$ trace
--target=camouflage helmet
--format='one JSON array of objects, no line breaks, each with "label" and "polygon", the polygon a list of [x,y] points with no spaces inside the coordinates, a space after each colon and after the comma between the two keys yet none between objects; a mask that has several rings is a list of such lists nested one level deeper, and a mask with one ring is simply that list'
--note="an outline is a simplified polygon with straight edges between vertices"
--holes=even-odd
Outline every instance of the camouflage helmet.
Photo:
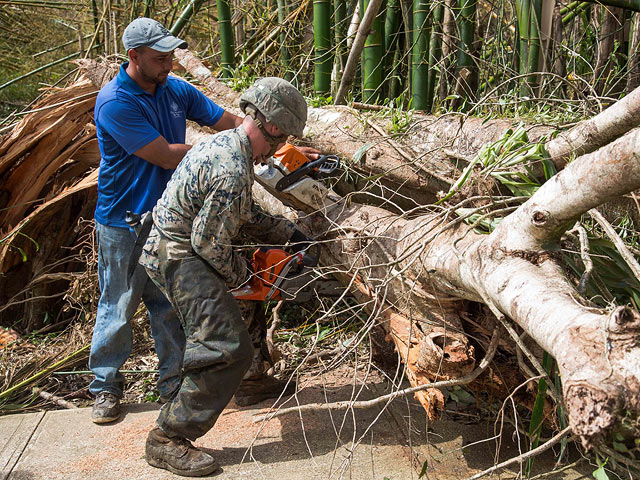
[{"label": "camouflage helmet", "polygon": [[286,80],[275,77],[267,77],[258,80],[240,96],[240,107],[244,113],[249,104],[253,105],[265,118],[268,122],[278,127],[284,134],[302,137],[307,117],[307,104],[299,90]]}]

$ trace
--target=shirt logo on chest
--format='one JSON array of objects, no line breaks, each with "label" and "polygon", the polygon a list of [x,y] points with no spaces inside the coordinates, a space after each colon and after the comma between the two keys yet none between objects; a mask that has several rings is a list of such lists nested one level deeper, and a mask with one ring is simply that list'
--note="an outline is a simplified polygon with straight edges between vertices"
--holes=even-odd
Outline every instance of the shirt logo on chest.
[{"label": "shirt logo on chest", "polygon": [[171,102],[170,107],[170,115],[174,118],[182,118],[184,115],[182,111],[176,102]]}]

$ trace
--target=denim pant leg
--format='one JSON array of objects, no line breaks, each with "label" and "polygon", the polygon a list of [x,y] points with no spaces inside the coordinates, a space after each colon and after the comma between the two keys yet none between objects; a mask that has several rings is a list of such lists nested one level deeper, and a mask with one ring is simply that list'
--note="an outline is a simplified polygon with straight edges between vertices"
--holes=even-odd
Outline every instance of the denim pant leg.
[{"label": "denim pant leg", "polygon": [[135,243],[135,236],[129,229],[105,226],[96,222],[96,232],[99,246],[98,271],[101,295],[98,305],[89,361],[89,366],[96,378],[90,383],[90,390],[94,395],[102,391],[108,391],[121,397],[124,386],[124,378],[119,370],[130,355],[133,340],[132,335],[131,320],[143,298],[149,310],[153,337],[159,360],[159,375],[158,388],[161,395],[169,398],[179,386],[184,344],[184,334],[181,326],[169,303],[164,296],[148,277],[143,267],[139,264],[127,285],[127,274],[129,259]]},{"label": "denim pant leg", "polygon": [[98,242],[98,275],[101,295],[98,304],[89,360],[89,366],[96,378],[90,383],[90,392],[96,395],[102,391],[108,391],[121,397],[124,386],[124,378],[119,370],[129,356],[132,348],[132,339],[131,320],[139,304],[146,278],[139,274],[133,276],[129,285],[127,285],[127,266],[134,243],[130,229],[106,226],[96,222],[96,234]]},{"label": "denim pant leg", "polygon": [[[142,298],[149,312],[151,331],[155,346],[155,350],[159,361],[159,377],[157,387],[162,400],[166,401],[172,397],[180,387],[182,364],[186,339],[182,325],[171,305],[159,288],[149,279],[144,287]],[[145,270],[142,266],[138,265],[138,269]]]}]

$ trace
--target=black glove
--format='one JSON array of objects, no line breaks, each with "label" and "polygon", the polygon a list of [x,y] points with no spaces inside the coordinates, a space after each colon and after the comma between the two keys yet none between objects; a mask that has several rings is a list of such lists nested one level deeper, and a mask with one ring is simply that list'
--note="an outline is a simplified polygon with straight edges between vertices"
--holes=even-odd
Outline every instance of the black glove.
[{"label": "black glove", "polygon": [[299,230],[297,228],[289,240],[289,248],[296,253],[301,251],[307,248],[312,244],[312,240]]}]

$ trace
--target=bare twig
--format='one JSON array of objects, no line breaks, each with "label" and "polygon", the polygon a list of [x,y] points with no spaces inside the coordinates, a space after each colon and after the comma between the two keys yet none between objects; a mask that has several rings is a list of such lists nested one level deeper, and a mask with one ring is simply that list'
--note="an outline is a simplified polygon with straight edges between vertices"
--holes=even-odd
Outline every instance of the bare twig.
[{"label": "bare twig", "polygon": [[267,329],[266,336],[265,340],[270,357],[275,361],[274,356],[275,347],[274,345],[273,336],[276,329],[280,322],[279,312],[284,302],[282,299],[277,304],[272,311],[272,321],[271,326]]},{"label": "bare twig", "polygon": [[600,226],[611,240],[614,244],[636,278],[640,280],[640,265],[628,249],[613,227],[597,209],[591,209],[588,213]]},{"label": "bare twig", "polygon": [[351,105],[352,108],[359,110],[376,111],[380,111],[386,108],[382,105],[367,104],[359,102],[353,101]]},{"label": "bare twig", "polygon": [[508,460],[483,471],[469,478],[468,480],[475,480],[490,474],[496,471],[509,466],[515,463],[522,463],[529,458],[533,457],[547,450],[560,441],[571,431],[571,427],[567,427],[561,431],[545,443],[536,448]]},{"label": "bare twig", "polygon": [[37,387],[33,387],[33,392],[37,394],[40,397],[46,400],[64,408],[69,409],[77,409],[78,407],[72,403],[60,397],[45,391]]},{"label": "bare twig", "polygon": [[593,262],[589,254],[589,243],[586,230],[585,230],[578,221],[573,229],[566,233],[573,238],[573,232],[577,233],[578,242],[580,249],[581,258],[585,267],[585,270],[579,282],[577,289],[581,295],[585,295],[586,291],[586,286],[591,276],[593,269]]}]

